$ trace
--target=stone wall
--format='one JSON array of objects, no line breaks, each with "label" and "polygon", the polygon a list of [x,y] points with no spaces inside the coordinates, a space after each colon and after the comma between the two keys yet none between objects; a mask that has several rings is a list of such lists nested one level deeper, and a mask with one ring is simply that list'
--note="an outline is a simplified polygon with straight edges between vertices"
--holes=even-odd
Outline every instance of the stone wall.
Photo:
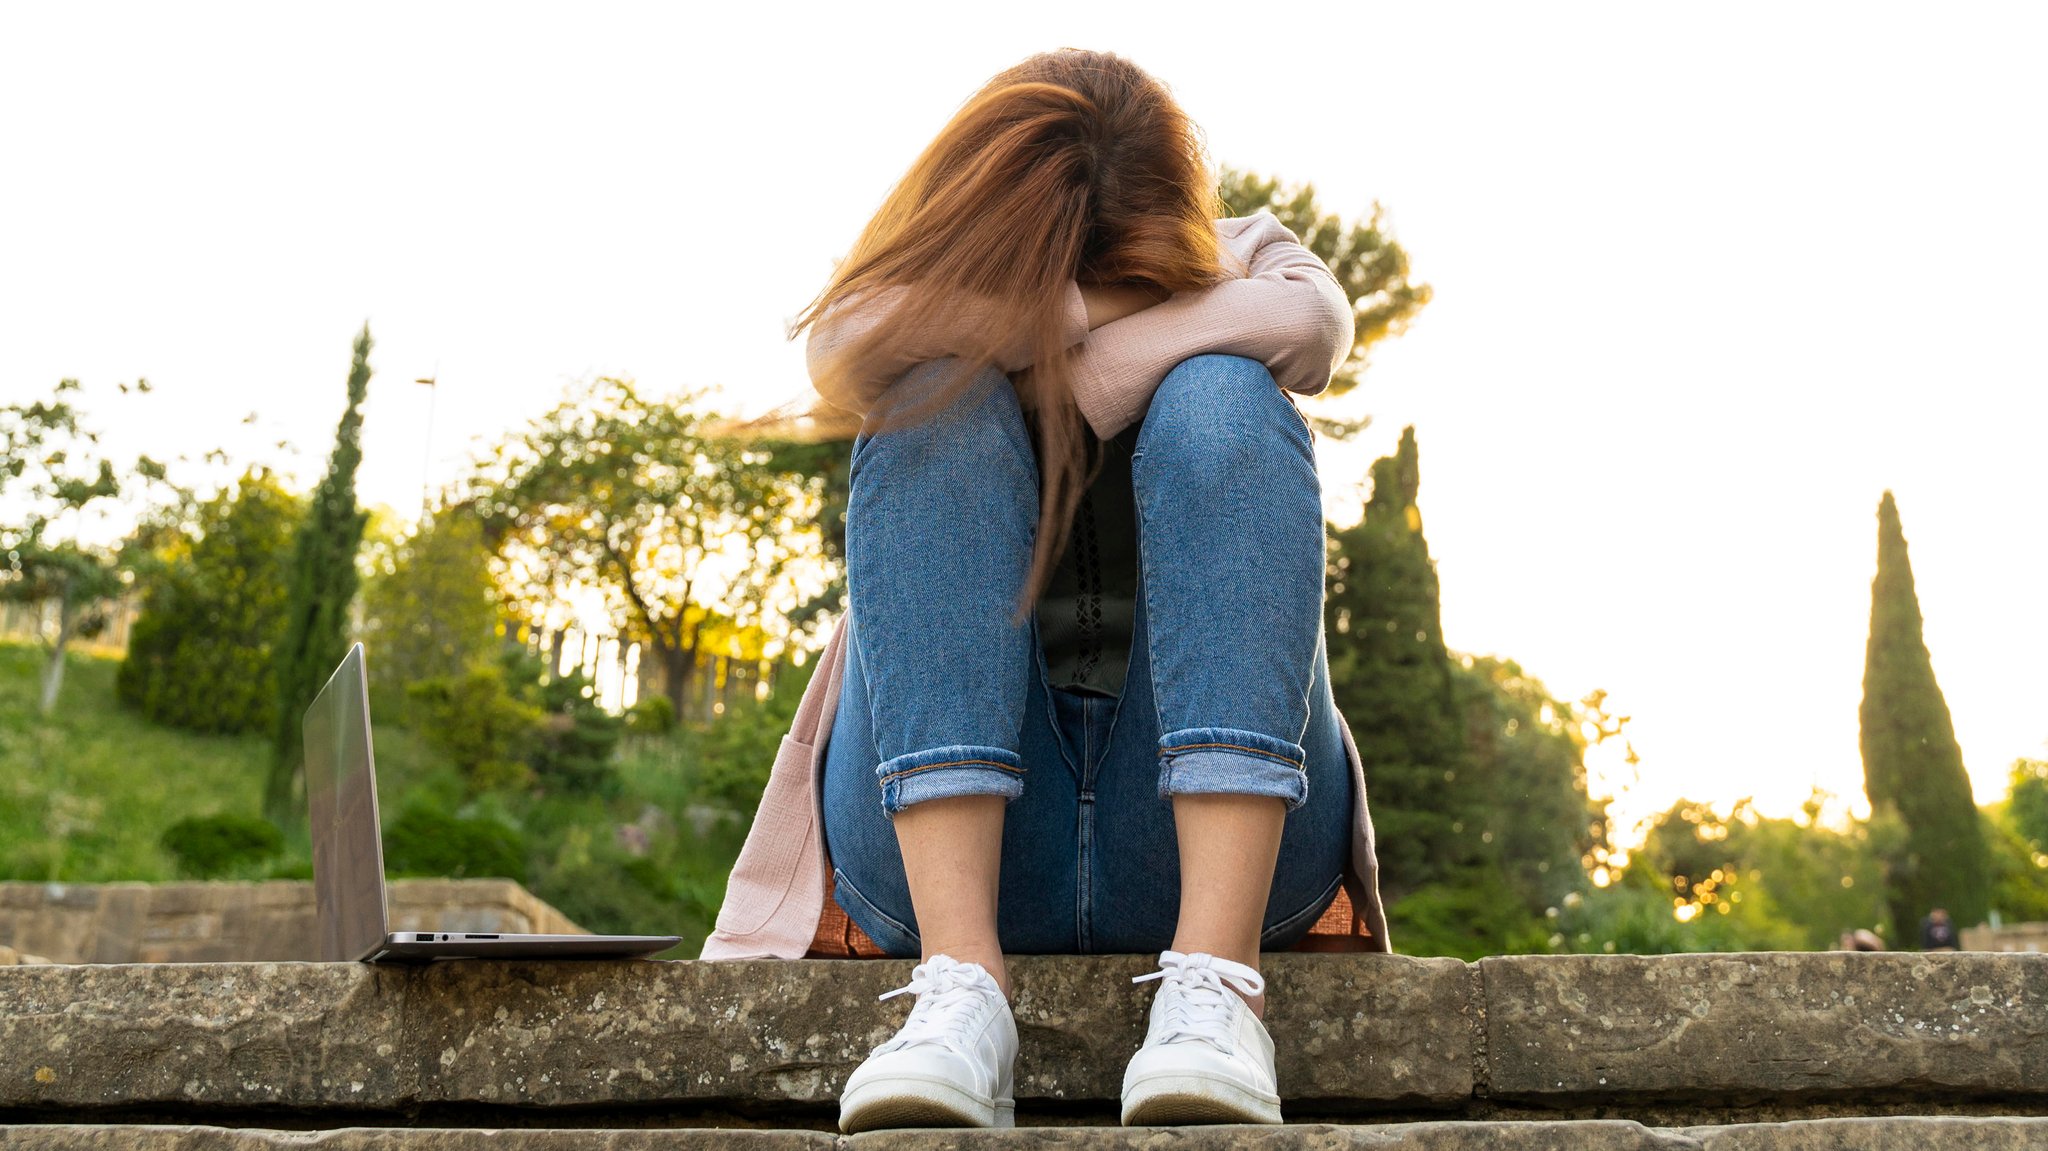
[{"label": "stone wall", "polygon": [[[876,998],[908,978],[902,961],[454,963],[413,968],[341,963],[0,967],[0,1123],[129,1122],[341,1127],[358,1125],[635,1127],[718,1124],[827,1125],[846,1074],[901,1021],[905,1004]],[[1613,1119],[1668,1126],[1879,1116],[2028,1116],[2048,1113],[2048,955],[1777,953],[1664,957],[1509,957],[1474,964],[1393,956],[1271,955],[1266,966],[1281,1091],[1294,1121]],[[1020,1123],[1113,1122],[1123,1066],[1142,1038],[1149,991],[1128,981],[1151,966],[1144,956],[1018,957],[1011,966],[1022,1049],[1015,1073]]]},{"label": "stone wall", "polygon": [[[318,958],[314,887],[309,881],[85,884],[0,883],[0,948],[60,963],[129,963],[311,960]],[[518,884],[504,879],[406,879],[389,884],[390,929],[517,933],[581,934],[585,931]]]},{"label": "stone wall", "polygon": [[1995,928],[1984,926],[1964,929],[1961,934],[1963,950],[2017,953],[2048,952],[2048,922],[2023,922],[2005,925]]}]

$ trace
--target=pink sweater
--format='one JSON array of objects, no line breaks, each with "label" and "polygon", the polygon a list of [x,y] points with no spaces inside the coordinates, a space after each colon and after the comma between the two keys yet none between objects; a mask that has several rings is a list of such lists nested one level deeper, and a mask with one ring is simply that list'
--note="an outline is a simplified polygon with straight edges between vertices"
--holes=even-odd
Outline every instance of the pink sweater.
[{"label": "pink sweater", "polygon": [[[1352,349],[1355,322],[1349,300],[1326,266],[1272,215],[1263,213],[1215,222],[1219,240],[1239,277],[1198,292],[1185,293],[1090,332],[1078,285],[1070,288],[1066,311],[1067,347],[1075,347],[1073,386],[1081,412],[1099,438],[1109,438],[1142,418],[1158,385],[1178,362],[1202,353],[1228,353],[1262,361],[1282,388],[1309,396],[1321,392]],[[748,837],[730,877],[723,905],[701,959],[801,958],[816,934],[832,872],[824,849],[821,778],[845,663],[843,628],[835,626],[778,754]],[[1387,950],[1386,926],[1378,892],[1376,853],[1360,758],[1348,726],[1338,717],[1354,782],[1353,848],[1345,885],[1377,948]],[[951,354],[942,334],[909,337],[900,354],[854,386],[820,394],[835,405],[863,414],[887,383],[913,364]],[[874,321],[865,309],[814,331],[806,350],[814,371]],[[1013,372],[1029,365],[1021,342],[1006,350],[998,366]]]}]

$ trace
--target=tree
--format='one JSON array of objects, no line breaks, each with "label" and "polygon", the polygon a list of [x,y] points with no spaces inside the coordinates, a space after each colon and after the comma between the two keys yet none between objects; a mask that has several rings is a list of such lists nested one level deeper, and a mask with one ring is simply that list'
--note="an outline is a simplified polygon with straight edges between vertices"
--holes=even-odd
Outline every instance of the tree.
[{"label": "tree", "polygon": [[201,506],[188,533],[177,533],[145,587],[141,611],[131,630],[128,650],[116,679],[117,695],[154,722],[206,732],[268,731],[277,699],[274,650],[284,628],[293,532],[305,513],[305,500],[286,489],[274,474],[258,466]]},{"label": "tree", "polygon": [[473,506],[458,505],[442,509],[391,550],[388,567],[372,575],[363,588],[363,641],[375,659],[379,682],[390,685],[388,701],[379,700],[379,709],[393,716],[405,714],[405,708],[390,709],[385,704],[402,704],[404,686],[431,680],[463,678],[477,663],[489,660],[504,641],[500,634],[504,613],[490,569],[491,553]]},{"label": "tree", "polygon": [[2021,758],[2010,767],[2008,796],[1987,812],[1987,830],[1992,852],[1993,905],[2006,919],[2032,922],[2048,921],[2048,761]]},{"label": "tree", "polygon": [[1892,493],[1886,491],[1879,507],[1879,546],[1860,715],[1861,745],[1867,795],[1874,809],[1893,809],[1905,826],[1906,840],[1887,878],[1888,900],[1898,940],[1916,940],[1919,919],[1935,906],[1946,907],[1957,925],[1969,926],[1983,921],[1989,904],[1989,853],[1948,709],[1933,672],[1900,518]]},{"label": "tree", "polygon": [[679,717],[688,716],[691,684],[707,641],[786,624],[787,615],[805,599],[793,560],[819,558],[819,481],[776,469],[767,453],[707,430],[723,422],[701,407],[699,394],[654,400],[625,379],[601,378],[581,388],[497,450],[473,482],[476,505],[514,594],[528,605],[549,605],[578,587],[599,589],[625,640],[640,640],[662,670],[663,687]]},{"label": "tree", "polygon": [[1723,818],[1708,804],[1681,800],[1655,819],[1642,847],[1634,853],[1634,865],[1649,868],[1659,879],[1668,907],[1682,923],[1731,915],[1736,941],[1753,948],[1794,947],[1821,950],[1833,948],[1842,933],[1863,928],[1891,934],[1883,888],[1882,862],[1890,832],[1881,824],[1851,823],[1837,830],[1819,822],[1830,796],[1817,790],[1803,807],[1801,819],[1765,818],[1744,798]]},{"label": "tree", "polygon": [[280,827],[293,818],[299,805],[303,758],[300,719],[346,652],[347,613],[359,581],[356,558],[368,516],[356,506],[354,476],[361,459],[362,406],[372,372],[367,359],[374,345],[367,321],[355,340],[347,388],[347,404],[339,423],[329,467],[295,536],[284,634],[275,656],[277,690],[272,763],[265,790],[264,814]]},{"label": "tree", "polygon": [[[51,400],[0,407],[0,497],[8,511],[0,526],[0,600],[44,607],[54,618],[36,633],[46,652],[38,708],[46,716],[54,709],[62,684],[67,649],[74,639],[96,636],[107,622],[107,602],[124,590],[126,579],[119,550],[89,541],[80,532],[92,514],[120,497],[124,485],[112,461],[98,452],[98,433],[87,429],[70,395],[81,388],[77,379],[65,379],[56,386]],[[132,475],[151,482],[164,478],[162,466],[143,456],[132,468]],[[141,394],[150,390],[146,379],[133,386]]]},{"label": "tree", "polygon": [[1336,702],[1350,724],[1362,758],[1371,770],[1372,801],[1381,842],[1383,882],[1393,900],[1474,864],[1483,857],[1477,811],[1459,780],[1470,764],[1452,664],[1442,637],[1439,586],[1416,501],[1419,489],[1419,455],[1413,428],[1405,429],[1395,454],[1373,464],[1373,489],[1362,520],[1352,528],[1331,533],[1325,604],[1331,683]]},{"label": "tree", "polygon": [[2033,852],[2048,854],[2048,760],[2021,759],[2014,762],[2010,769],[2005,813],[2014,831],[2030,844]]},{"label": "tree", "polygon": [[1547,688],[1513,660],[1467,656],[1454,669],[1470,766],[1463,779],[1477,815],[1476,831],[1526,911],[1537,915],[1586,883],[1584,863],[1597,843],[1604,843],[1604,824],[1589,797],[1584,757],[1588,742],[1581,729],[1590,717],[1599,727],[1601,694],[1577,706],[1552,698]]},{"label": "tree", "polygon": [[1329,266],[1355,308],[1356,336],[1351,355],[1330,382],[1329,395],[1343,395],[1356,385],[1365,370],[1370,350],[1381,341],[1401,334],[1432,297],[1431,287],[1409,280],[1409,256],[1387,228],[1384,207],[1375,202],[1366,221],[1348,223],[1338,216],[1322,211],[1312,184],[1289,185],[1226,166],[1221,175],[1219,196],[1233,216],[1269,211]]}]

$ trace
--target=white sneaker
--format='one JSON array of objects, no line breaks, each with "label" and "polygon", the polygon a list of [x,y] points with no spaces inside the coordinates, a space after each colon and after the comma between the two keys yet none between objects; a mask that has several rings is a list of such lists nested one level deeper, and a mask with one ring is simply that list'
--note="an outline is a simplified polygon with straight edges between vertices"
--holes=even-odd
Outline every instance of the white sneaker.
[{"label": "white sneaker", "polygon": [[961,964],[942,954],[914,967],[910,983],[879,998],[915,992],[918,1001],[897,1035],[877,1048],[850,1076],[841,1094],[840,1130],[847,1133],[894,1127],[944,1126],[1011,1127],[1014,1122],[1013,1073],[1019,1041],[1009,1004],[994,979],[978,964]]},{"label": "white sneaker", "polygon": [[1244,998],[1263,994],[1264,980],[1253,968],[1207,954],[1162,952],[1159,971],[1132,981],[1162,980],[1152,1006],[1146,1040],[1127,1067],[1122,1089],[1122,1121],[1125,1126],[1199,1123],[1282,1123],[1277,1091],[1273,1042]]}]

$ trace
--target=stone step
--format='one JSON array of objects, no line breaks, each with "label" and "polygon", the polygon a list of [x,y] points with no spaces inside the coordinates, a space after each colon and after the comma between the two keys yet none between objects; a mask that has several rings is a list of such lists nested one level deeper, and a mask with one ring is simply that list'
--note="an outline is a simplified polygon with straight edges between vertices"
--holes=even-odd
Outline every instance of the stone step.
[{"label": "stone step", "polygon": [[0,1149],[28,1151],[268,1151],[309,1148],[325,1151],[865,1151],[956,1151],[1078,1148],[1139,1151],[1230,1149],[1375,1149],[1390,1151],[1813,1151],[1828,1148],[1881,1151],[2032,1151],[2048,1147],[2048,1119],[1896,1117],[1655,1129],[1626,1121],[1444,1122],[1335,1126],[1140,1128],[1060,1127],[986,1131],[902,1130],[841,1137],[818,1132],[697,1128],[671,1130],[355,1128],[310,1132],[192,1126],[178,1127],[58,1125],[0,1127]]},{"label": "stone step", "polygon": [[[876,996],[907,981],[908,962],[451,963],[417,969],[333,963],[0,967],[0,1122],[133,1121],[336,1127],[356,1123],[607,1126],[751,1116],[783,1126],[828,1125],[845,1075],[899,1023],[905,1005]],[[1649,957],[1510,957],[1476,963],[1373,955],[1274,955],[1266,965],[1280,1085],[1290,1118],[1619,1118],[1664,1125],[1849,1116],[2048,1113],[2048,954],[1767,954]],[[1141,1039],[1149,990],[1128,983],[1152,965],[1145,957],[1019,957],[1012,968],[1022,1051],[1017,1069],[1018,1109],[1038,1122],[1112,1119],[1124,1064]]]}]

